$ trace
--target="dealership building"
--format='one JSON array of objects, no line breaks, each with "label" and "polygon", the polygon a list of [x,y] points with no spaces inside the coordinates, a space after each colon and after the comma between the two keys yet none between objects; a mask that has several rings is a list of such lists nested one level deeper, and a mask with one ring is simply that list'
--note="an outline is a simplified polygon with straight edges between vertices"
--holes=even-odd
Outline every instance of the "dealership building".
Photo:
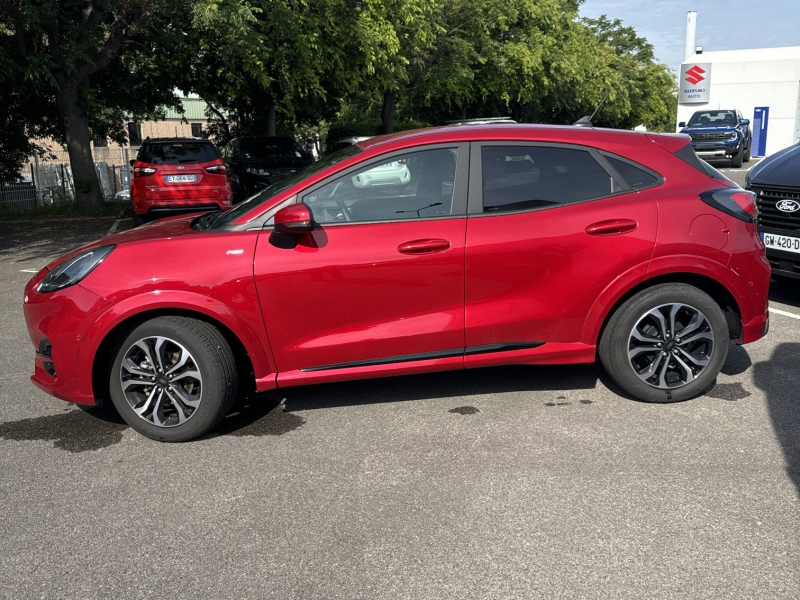
[{"label": "dealership building", "polygon": [[738,109],[746,119],[750,119],[753,135],[752,156],[768,156],[784,148],[800,142],[800,46],[711,52],[704,52],[699,48],[684,61],[680,69],[677,123],[687,122],[694,112],[703,109]]}]

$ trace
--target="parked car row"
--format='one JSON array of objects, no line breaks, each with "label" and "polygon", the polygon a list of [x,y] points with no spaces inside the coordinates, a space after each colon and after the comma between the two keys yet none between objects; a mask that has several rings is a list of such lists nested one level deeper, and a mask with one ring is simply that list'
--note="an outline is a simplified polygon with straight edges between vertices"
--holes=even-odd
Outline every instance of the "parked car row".
[{"label": "parked car row", "polygon": [[309,164],[233,207],[222,200],[224,161],[200,142],[154,141],[136,163],[138,185],[158,203],[160,190],[193,189],[205,203],[219,191],[218,211],[170,218],[100,240],[59,258],[35,275],[25,288],[24,313],[35,352],[34,384],[61,399],[89,406],[110,401],[130,427],[158,441],[184,441],[201,435],[224,419],[240,389],[253,392],[317,383],[508,364],[601,363],[619,388],[636,399],[669,403],[703,394],[720,372],[730,345],[754,342],[767,333],[770,267],[756,228],[756,198],[698,159],[687,136],[573,127],[492,124],[441,127],[360,141]]},{"label": "parked car row", "polygon": [[313,158],[289,137],[248,136],[234,139],[219,153],[210,141],[196,138],[158,138],[145,140],[132,164],[133,176],[131,187],[135,226],[172,214],[226,209],[313,162]]}]

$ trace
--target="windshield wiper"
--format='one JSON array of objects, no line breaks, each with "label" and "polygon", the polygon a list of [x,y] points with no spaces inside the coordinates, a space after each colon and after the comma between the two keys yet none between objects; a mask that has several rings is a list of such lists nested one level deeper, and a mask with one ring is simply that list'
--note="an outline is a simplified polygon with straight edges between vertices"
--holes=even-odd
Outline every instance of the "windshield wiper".
[{"label": "windshield wiper", "polygon": [[217,219],[224,211],[218,210],[206,214],[199,218],[197,222],[199,230],[207,230]]}]

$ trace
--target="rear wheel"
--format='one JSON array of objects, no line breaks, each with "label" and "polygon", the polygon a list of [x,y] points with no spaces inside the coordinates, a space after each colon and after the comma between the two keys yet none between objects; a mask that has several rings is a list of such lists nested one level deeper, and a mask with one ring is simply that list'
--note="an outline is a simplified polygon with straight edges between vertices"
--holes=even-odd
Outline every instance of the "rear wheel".
[{"label": "rear wheel", "polygon": [[638,293],[619,307],[610,320],[601,338],[599,350],[600,359],[612,379],[626,392],[639,399],[650,402],[674,402],[688,399],[702,392],[713,383],[725,361],[729,345],[729,333],[724,313],[714,300],[701,290],[686,284],[671,283],[658,285]]},{"label": "rear wheel", "polygon": [[199,436],[211,429],[225,417],[236,397],[237,387],[236,369],[233,354],[226,340],[216,328],[199,320],[175,316],[166,316],[149,320],[132,330],[118,346],[110,372],[109,383],[111,398],[119,414],[135,430],[152,439],[168,442],[186,441]]},{"label": "rear wheel", "polygon": [[150,221],[147,215],[142,215],[134,213],[133,218],[133,222],[134,228],[145,224]]}]

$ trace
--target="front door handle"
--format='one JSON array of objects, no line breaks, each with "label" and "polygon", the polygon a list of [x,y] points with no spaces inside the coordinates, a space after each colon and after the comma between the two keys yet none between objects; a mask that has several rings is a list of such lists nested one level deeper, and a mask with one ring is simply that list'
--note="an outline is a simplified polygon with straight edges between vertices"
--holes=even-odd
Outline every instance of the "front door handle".
[{"label": "front door handle", "polygon": [[450,242],[443,239],[421,239],[403,243],[398,246],[398,252],[405,254],[428,254],[445,251],[450,248]]},{"label": "front door handle", "polygon": [[635,230],[639,226],[636,221],[628,219],[615,219],[598,222],[590,225],[585,228],[585,232],[589,235],[600,236],[615,235],[624,234]]}]

